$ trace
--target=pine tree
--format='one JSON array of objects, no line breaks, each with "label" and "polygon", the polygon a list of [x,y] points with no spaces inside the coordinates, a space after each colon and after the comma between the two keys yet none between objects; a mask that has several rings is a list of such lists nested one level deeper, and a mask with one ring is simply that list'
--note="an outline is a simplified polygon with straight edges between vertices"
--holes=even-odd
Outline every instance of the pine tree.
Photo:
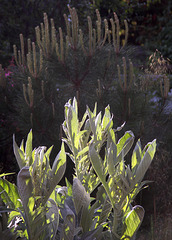
[{"label": "pine tree", "polygon": [[[91,17],[87,17],[88,26],[87,30],[82,30],[79,25],[78,15],[75,8],[69,8],[69,15],[64,14],[64,19],[66,26],[65,31],[60,27],[56,29],[53,19],[48,20],[48,16],[45,12],[43,22],[35,28],[36,42],[32,42],[29,38],[26,43],[22,34],[20,34],[20,41],[21,45],[19,51],[14,44],[14,54],[16,66],[11,69],[14,86],[10,93],[6,97],[10,99],[8,103],[13,110],[9,114],[12,121],[12,130],[14,133],[14,125],[23,136],[32,128],[34,132],[36,144],[39,145],[43,144],[47,145],[58,144],[58,141],[61,137],[61,124],[63,120],[63,106],[68,99],[76,95],[79,105],[79,110],[81,115],[85,110],[85,105],[93,106],[96,101],[100,110],[110,104],[117,125],[127,122],[138,137],[141,135],[145,125],[150,119],[152,112],[152,107],[149,101],[156,86],[150,82],[150,78],[146,76],[136,69],[138,60],[134,58],[135,48],[127,45],[128,33],[128,25],[126,19],[124,22],[124,30],[120,28],[119,19],[115,12],[110,21],[102,20],[99,11],[96,9],[96,21],[93,23]],[[167,85],[165,92],[168,93],[169,87]]]}]

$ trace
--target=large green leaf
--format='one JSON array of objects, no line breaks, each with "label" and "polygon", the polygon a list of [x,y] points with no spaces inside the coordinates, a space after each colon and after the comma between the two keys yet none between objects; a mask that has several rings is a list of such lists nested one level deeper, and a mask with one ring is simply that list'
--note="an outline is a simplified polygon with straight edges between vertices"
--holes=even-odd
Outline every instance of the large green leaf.
[{"label": "large green leaf", "polygon": [[81,215],[81,219],[80,223],[82,228],[83,233],[87,232],[91,229],[95,229],[96,221],[97,223],[97,218],[95,218],[95,209],[99,206],[99,202],[97,200],[91,207],[90,205],[88,209],[88,207],[84,207],[82,208],[82,212],[78,214],[78,219],[80,219],[80,215]]},{"label": "large green leaf", "polygon": [[55,202],[51,199],[49,199],[47,203],[48,211],[46,213],[46,220],[48,228],[48,232],[49,238],[47,239],[54,240],[56,237],[56,233],[58,228],[59,222],[59,210]]},{"label": "large green leaf", "polygon": [[22,168],[18,174],[17,179],[17,183],[18,189],[22,203],[24,212],[24,214],[21,212],[26,224],[27,231],[29,238],[30,239],[35,240],[39,239],[40,236],[44,236],[45,232],[47,228],[45,218],[46,208],[44,205],[42,206],[38,204],[39,202],[39,196],[33,196],[33,186],[29,169],[27,166]]},{"label": "large green leaf", "polygon": [[141,161],[136,170],[135,175],[135,183],[136,183],[140,182],[143,178],[145,174],[153,159],[156,149],[156,140],[153,140],[153,141],[147,144],[143,151],[145,151],[145,153]]},{"label": "large green leaf", "polygon": [[62,217],[64,221],[61,229],[61,239],[69,240],[73,240],[75,233],[75,215],[74,213],[65,201],[64,207],[61,210]]},{"label": "large green leaf", "polygon": [[[31,221],[32,221],[30,212],[32,212],[32,205],[30,205],[28,204],[32,196],[33,188],[31,179],[29,169],[29,167],[25,166],[27,167],[23,167],[18,174],[17,178],[17,182],[18,190],[22,203],[24,210],[25,216],[25,220],[27,225],[28,235],[29,233],[32,237]],[[33,204],[34,206],[34,203]]]},{"label": "large green leaf", "polygon": [[101,212],[99,218],[98,224],[103,224],[101,223],[106,222],[110,214],[112,209],[112,205],[107,195],[106,196],[106,197],[103,204]]},{"label": "large green leaf", "polygon": [[101,239],[101,235],[103,230],[103,226],[101,225],[100,224],[97,228],[91,231],[89,231],[83,234],[80,240],[88,240]]},{"label": "large green leaf", "polygon": [[112,141],[110,146],[107,150],[107,165],[108,171],[111,176],[113,175],[115,171],[115,167],[118,162],[117,153],[117,147],[115,143],[113,142]]},{"label": "large green leaf", "polygon": [[117,154],[119,159],[120,159],[124,158],[127,153],[128,153],[132,146],[134,141],[134,135],[132,131],[127,131],[119,140],[117,144]]},{"label": "large green leaf", "polygon": [[82,143],[81,141],[82,147],[85,147],[87,144],[90,136],[91,130],[90,122],[89,119],[87,119],[84,126],[84,130],[87,131],[83,134],[82,139]]},{"label": "large green leaf", "polygon": [[63,176],[65,172],[66,168],[66,155],[64,145],[64,143],[62,143],[60,152],[58,154],[55,159],[52,167],[52,171],[49,172],[51,173],[48,180],[49,182],[49,186],[47,190],[47,194],[44,197],[44,205],[52,193],[56,186],[59,182]]},{"label": "large green leaf", "polygon": [[91,162],[95,171],[99,178],[101,182],[105,182],[105,174],[102,160],[100,156],[95,149],[94,145],[95,146],[92,142],[92,144],[90,144],[89,150],[89,154]]},{"label": "large green leaf", "polygon": [[66,116],[66,120],[68,131],[68,133],[70,137],[72,145],[74,155],[77,155],[77,151],[79,142],[78,134],[79,128],[79,122],[78,120],[77,109],[76,109],[77,107],[75,102],[73,107],[72,105],[68,103],[67,108]]},{"label": "large green leaf", "polygon": [[32,164],[32,137],[33,139],[32,135],[32,131],[31,129],[27,137],[25,148],[25,157],[27,162],[29,166]]},{"label": "large green leaf", "polygon": [[14,154],[15,156],[20,169],[21,169],[26,165],[25,161],[25,157],[24,153],[18,146],[15,141],[15,137],[13,134],[13,148]]},{"label": "large green leaf", "polygon": [[142,152],[140,138],[137,142],[135,147],[133,151],[131,162],[131,168],[134,175],[137,168],[138,165],[140,164],[142,156]]},{"label": "large green leaf", "polygon": [[28,134],[25,147],[25,152],[24,150],[23,141],[24,143],[23,139],[20,146],[20,149],[18,146],[15,141],[15,136],[13,136],[13,148],[16,159],[20,169],[21,169],[25,166],[29,166],[31,165],[33,160],[32,157],[32,130],[30,130],[29,134]]},{"label": "large green leaf", "polygon": [[136,232],[140,226],[143,220],[144,216],[144,212],[145,212],[143,208],[144,207],[138,206],[136,206],[130,211],[125,219],[124,224],[125,230],[121,238],[121,240],[124,239],[131,239],[131,238]]},{"label": "large green leaf", "polygon": [[87,108],[88,115],[89,117],[89,121],[92,133],[93,133],[94,139],[96,142],[97,140],[96,125],[95,124],[95,116],[94,115],[88,107]]},{"label": "large green leaf", "polygon": [[90,203],[90,197],[89,195],[85,190],[78,178],[74,178],[73,183],[73,187],[72,191],[73,193],[73,197],[76,213],[79,214],[79,212],[80,212],[82,208],[88,208],[88,207]]},{"label": "large green leaf", "polygon": [[107,128],[112,128],[113,127],[113,123],[112,118],[110,111],[110,106],[109,105],[105,108],[105,112],[102,120],[102,130],[105,131],[109,129]]},{"label": "large green leaf", "polygon": [[20,198],[17,187],[15,185],[4,179],[0,178],[0,197],[2,198],[3,202],[7,204],[10,208],[17,209],[17,208],[21,207],[21,204],[19,200]]}]

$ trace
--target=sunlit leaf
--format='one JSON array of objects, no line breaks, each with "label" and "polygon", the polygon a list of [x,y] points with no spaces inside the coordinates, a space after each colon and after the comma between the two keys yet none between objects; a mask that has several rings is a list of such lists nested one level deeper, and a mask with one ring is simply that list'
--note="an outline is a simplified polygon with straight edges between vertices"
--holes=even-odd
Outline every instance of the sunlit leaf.
[{"label": "sunlit leaf", "polygon": [[144,216],[144,212],[145,212],[143,208],[140,206],[135,206],[128,214],[126,218],[124,223],[125,227],[125,230],[122,237],[121,236],[121,240],[124,239],[130,238],[128,239],[130,239],[138,229],[143,220]]},{"label": "sunlit leaf", "polygon": [[75,208],[77,215],[80,212],[81,208],[88,208],[90,201],[90,197],[89,195],[85,190],[78,178],[74,178],[73,183],[73,190],[72,188],[74,202]]},{"label": "sunlit leaf", "polygon": [[140,139],[139,139],[136,144],[135,148],[134,148],[131,160],[131,164],[132,172],[135,173],[136,169],[139,164],[141,160],[142,154],[141,144]]},{"label": "sunlit leaf", "polygon": [[117,144],[117,154],[119,158],[124,157],[128,152],[131,148],[133,144],[134,140],[134,133],[133,135],[132,131],[127,131],[119,140]]},{"label": "sunlit leaf", "polygon": [[147,149],[140,163],[137,168],[135,175],[135,182],[140,182],[143,178],[145,174],[153,159],[156,149],[156,140],[151,141],[153,142],[147,144],[145,148]]},{"label": "sunlit leaf", "polygon": [[24,153],[17,145],[15,141],[15,137],[13,134],[13,150],[18,164],[20,169],[26,165]]},{"label": "sunlit leaf", "polygon": [[28,164],[29,162],[29,167],[32,163],[32,131],[31,129],[27,137],[25,149],[25,156],[27,160]]},{"label": "sunlit leaf", "polygon": [[48,226],[49,238],[50,240],[54,240],[56,237],[56,233],[58,228],[59,222],[59,210],[55,202],[51,199],[49,199],[47,203],[48,211],[46,213],[46,219]]},{"label": "sunlit leaf", "polygon": [[16,186],[8,181],[4,179],[0,178],[0,195],[2,199],[7,205],[8,206],[11,208],[16,209],[20,207],[21,207],[21,203],[18,201],[20,198],[19,193],[18,195],[18,190]]}]

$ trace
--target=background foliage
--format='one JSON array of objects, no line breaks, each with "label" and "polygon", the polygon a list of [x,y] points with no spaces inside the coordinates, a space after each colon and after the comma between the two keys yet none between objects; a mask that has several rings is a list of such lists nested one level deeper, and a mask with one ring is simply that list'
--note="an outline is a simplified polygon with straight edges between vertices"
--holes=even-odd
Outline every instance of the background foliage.
[{"label": "background foliage", "polygon": [[115,11],[121,20],[128,19],[130,31],[129,39],[131,43],[145,46],[150,50],[154,51],[157,47],[165,57],[171,58],[172,54],[171,43],[171,34],[169,34],[171,30],[171,12],[172,4],[170,0],[137,0],[127,1],[123,0],[113,1],[106,1],[99,0],[91,1],[85,0],[81,2],[80,1],[66,0],[62,1],[48,0],[50,1],[42,0],[28,0],[24,1],[18,0],[9,1],[1,0],[0,18],[1,16],[0,31],[1,36],[0,43],[0,61],[3,66],[7,66],[12,55],[12,44],[19,44],[17,36],[22,32],[26,38],[30,37],[34,38],[34,29],[40,22],[42,18],[42,13],[46,12],[50,18],[53,17],[57,26],[64,26],[63,13],[67,11],[67,3],[72,7],[76,7],[78,12],[80,21],[84,24],[86,19],[84,16],[90,15],[93,16],[96,8],[100,9],[101,16],[108,19],[113,15],[113,11]]}]

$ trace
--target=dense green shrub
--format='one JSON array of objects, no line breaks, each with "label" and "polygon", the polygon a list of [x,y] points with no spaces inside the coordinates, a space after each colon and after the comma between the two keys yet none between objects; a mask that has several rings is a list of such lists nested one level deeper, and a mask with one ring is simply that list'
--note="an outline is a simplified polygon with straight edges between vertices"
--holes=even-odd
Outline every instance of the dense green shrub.
[{"label": "dense green shrub", "polygon": [[[23,239],[37,240],[54,239],[86,240],[93,239],[134,239],[137,231],[144,217],[144,209],[140,206],[132,206],[134,198],[147,182],[142,180],[154,156],[156,149],[156,141],[149,142],[142,151],[140,139],[138,140],[132,154],[130,165],[127,165],[124,158],[131,148],[134,141],[134,136],[131,131],[127,131],[122,137],[117,140],[117,132],[121,130],[122,126],[113,130],[113,117],[110,112],[110,106],[106,107],[103,117],[100,111],[97,115],[97,103],[92,111],[88,107],[80,122],[78,118],[78,106],[75,97],[73,101],[69,100],[65,106],[65,120],[63,124],[63,129],[66,135],[61,146],[61,150],[56,157],[52,167],[50,166],[49,159],[52,148],[51,146],[47,151],[46,147],[42,146],[32,150],[32,130],[28,135],[25,147],[23,141],[19,149],[14,138],[13,142],[14,152],[20,170],[17,177],[17,187],[1,177],[5,176],[5,174],[0,175],[0,232],[2,240],[15,239],[20,236]],[[64,145],[64,141],[68,146],[69,150],[68,154],[75,165],[75,172],[72,186],[66,179],[66,187],[57,185],[65,172],[66,166],[66,155]],[[92,195],[96,190],[96,198]]]}]

